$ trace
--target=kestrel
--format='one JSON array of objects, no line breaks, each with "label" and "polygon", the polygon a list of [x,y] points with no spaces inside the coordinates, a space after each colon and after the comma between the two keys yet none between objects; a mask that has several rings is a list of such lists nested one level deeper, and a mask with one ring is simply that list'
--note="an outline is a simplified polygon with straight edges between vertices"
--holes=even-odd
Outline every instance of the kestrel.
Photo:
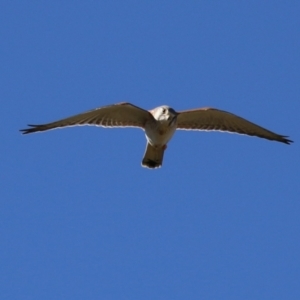
[{"label": "kestrel", "polygon": [[142,162],[142,166],[153,169],[158,168],[162,166],[163,157],[167,144],[174,134],[176,130],[187,130],[222,131],[255,136],[288,144],[293,142],[285,136],[277,134],[233,114],[228,112],[212,108],[203,108],[178,112],[168,106],[164,105],[148,111],[126,102],[117,104],[105,106],[73,116],[50,123],[39,125],[27,125],[33,128],[19,130],[25,134],[49,130],[62,127],[82,125],[91,125],[105,127],[138,127],[145,131],[147,142],[145,153]]}]

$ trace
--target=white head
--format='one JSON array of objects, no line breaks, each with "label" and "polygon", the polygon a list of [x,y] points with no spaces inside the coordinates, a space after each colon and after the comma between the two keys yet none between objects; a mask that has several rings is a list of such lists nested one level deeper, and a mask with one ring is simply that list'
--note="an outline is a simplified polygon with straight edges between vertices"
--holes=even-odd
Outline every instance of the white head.
[{"label": "white head", "polygon": [[168,106],[164,105],[159,107],[158,107],[150,111],[155,119],[159,121],[167,121],[171,122],[175,120],[178,114],[174,109]]}]

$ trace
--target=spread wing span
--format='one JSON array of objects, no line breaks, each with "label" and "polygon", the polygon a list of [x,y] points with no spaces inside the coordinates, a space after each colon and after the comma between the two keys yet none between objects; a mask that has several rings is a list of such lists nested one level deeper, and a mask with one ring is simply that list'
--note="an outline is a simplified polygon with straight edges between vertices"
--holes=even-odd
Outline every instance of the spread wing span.
[{"label": "spread wing span", "polygon": [[179,112],[177,119],[177,129],[182,130],[189,130],[222,131],[243,134],[251,136],[255,136],[288,144],[294,142],[290,140],[286,136],[280,135],[270,131],[247,120],[231,113],[224,111],[212,108],[201,108],[199,109],[183,111]]},{"label": "spread wing span", "polygon": [[106,127],[137,127],[144,128],[146,121],[153,119],[153,116],[146,110],[140,108],[129,103],[124,102],[122,103],[116,104],[102,107],[79,114],[63,119],[50,123],[38,125],[27,125],[31,127],[31,128],[19,130],[24,134],[32,133],[36,132],[49,130],[57,128],[72,126],[90,125]]}]

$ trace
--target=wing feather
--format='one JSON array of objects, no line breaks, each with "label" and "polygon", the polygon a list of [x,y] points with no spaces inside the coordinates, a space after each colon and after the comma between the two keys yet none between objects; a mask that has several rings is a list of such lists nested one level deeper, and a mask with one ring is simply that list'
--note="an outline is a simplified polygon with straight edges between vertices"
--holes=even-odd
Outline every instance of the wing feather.
[{"label": "wing feather", "polygon": [[264,138],[269,140],[273,140],[288,144],[294,142],[288,139],[287,140],[287,136],[280,135],[268,130],[245,119],[231,113],[224,111],[212,108],[202,108],[198,109],[179,112],[177,119],[177,129],[182,130],[200,130],[213,131],[213,130],[229,132]]},{"label": "wing feather", "polygon": [[106,127],[137,127],[144,128],[146,121],[154,118],[148,111],[133,105],[129,103],[124,102],[119,104],[110,105],[102,107],[79,114],[63,119],[50,123],[38,125],[27,125],[33,128],[29,128],[20,130],[23,134],[34,133],[34,132],[50,130],[52,129],[71,126],[75,126],[90,125]]}]

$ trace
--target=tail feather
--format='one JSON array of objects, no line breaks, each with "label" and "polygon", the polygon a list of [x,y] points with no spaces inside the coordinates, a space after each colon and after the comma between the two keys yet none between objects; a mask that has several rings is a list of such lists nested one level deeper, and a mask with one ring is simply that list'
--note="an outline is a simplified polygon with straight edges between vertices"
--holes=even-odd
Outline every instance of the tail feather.
[{"label": "tail feather", "polygon": [[151,144],[147,143],[146,149],[143,160],[142,161],[142,165],[143,167],[152,168],[150,169],[158,168],[162,166],[163,157],[165,149],[165,147],[161,147],[157,148],[153,147]]}]

